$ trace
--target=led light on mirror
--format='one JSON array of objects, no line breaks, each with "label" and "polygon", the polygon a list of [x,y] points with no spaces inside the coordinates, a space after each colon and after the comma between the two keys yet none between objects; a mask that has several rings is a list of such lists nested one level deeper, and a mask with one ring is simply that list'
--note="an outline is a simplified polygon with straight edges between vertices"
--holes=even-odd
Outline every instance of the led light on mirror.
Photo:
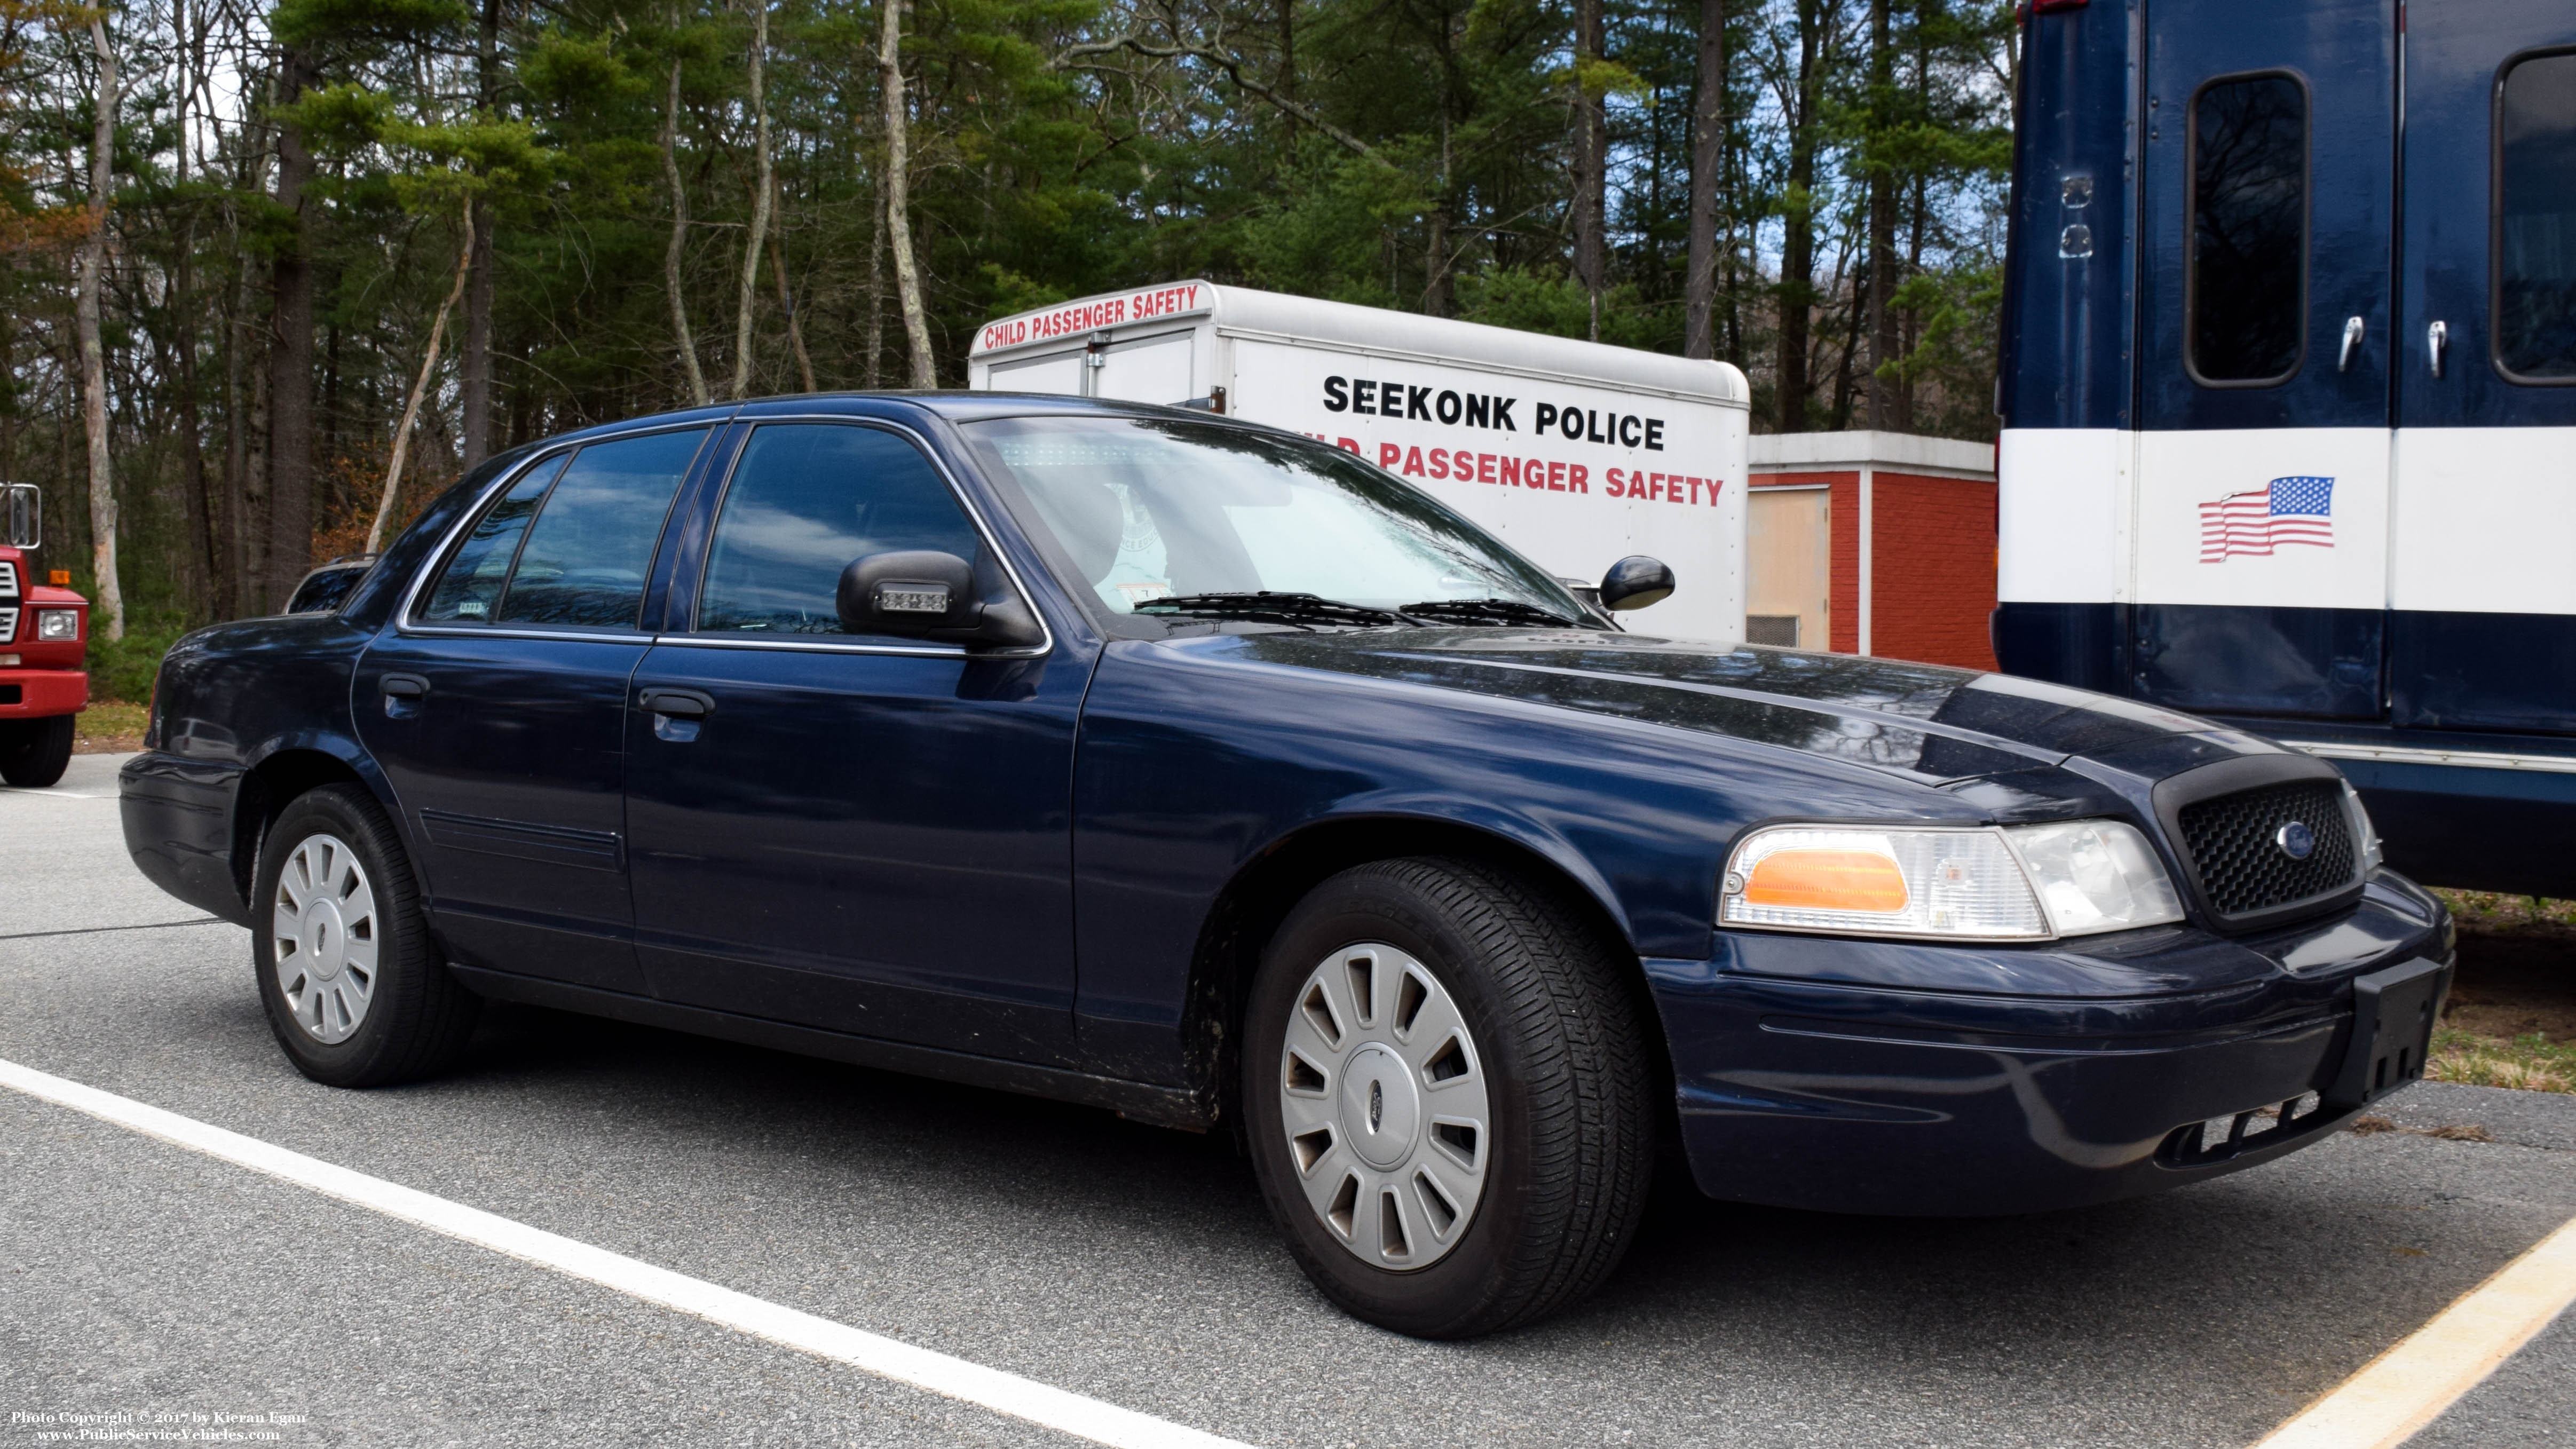
[{"label": "led light on mirror", "polygon": [[2130,825],[2110,820],[2080,820],[2007,828],[2003,833],[2027,871],[2056,935],[2081,935],[2167,923],[2184,919],[2178,894],[2144,837]]},{"label": "led light on mirror", "polygon": [[1874,829],[1862,827],[1782,826],[1755,831],[1738,844],[1727,865],[1720,906],[1721,924],[1858,934],[1990,939],[2040,939],[2052,933],[2020,865],[1998,832],[1990,829]]}]

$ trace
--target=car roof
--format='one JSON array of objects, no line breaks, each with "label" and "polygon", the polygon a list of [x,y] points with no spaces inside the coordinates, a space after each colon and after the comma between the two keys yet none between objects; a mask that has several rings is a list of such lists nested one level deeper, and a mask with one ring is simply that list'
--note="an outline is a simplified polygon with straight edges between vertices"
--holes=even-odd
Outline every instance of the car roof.
[{"label": "car roof", "polygon": [[[648,428],[720,424],[737,419],[748,421],[785,415],[883,416],[888,405],[929,414],[951,422],[969,422],[1002,417],[1039,415],[1164,417],[1206,420],[1219,416],[1210,412],[1126,401],[1043,394],[956,390],[934,391],[885,390],[773,395],[730,404],[644,415],[558,433],[511,450],[513,456]],[[1243,419],[1227,419],[1240,425],[1269,428]]]}]

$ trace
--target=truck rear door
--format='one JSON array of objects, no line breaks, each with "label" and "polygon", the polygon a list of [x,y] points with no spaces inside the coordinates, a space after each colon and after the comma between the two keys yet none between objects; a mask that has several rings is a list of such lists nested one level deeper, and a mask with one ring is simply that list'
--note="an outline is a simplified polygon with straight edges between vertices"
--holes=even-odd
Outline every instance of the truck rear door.
[{"label": "truck rear door", "polygon": [[2233,0],[2148,0],[2141,164],[2142,331],[2132,526],[2134,691],[2139,697],[2206,712],[2367,719],[2381,716],[2388,548],[2391,249],[2394,221],[2397,0],[2309,0],[2297,5],[2248,6]]},{"label": "truck rear door", "polygon": [[2393,723],[2427,729],[2576,734],[2576,487],[2568,462],[2576,453],[2576,12],[2560,0],[2408,0],[2404,187],[2390,658]]}]

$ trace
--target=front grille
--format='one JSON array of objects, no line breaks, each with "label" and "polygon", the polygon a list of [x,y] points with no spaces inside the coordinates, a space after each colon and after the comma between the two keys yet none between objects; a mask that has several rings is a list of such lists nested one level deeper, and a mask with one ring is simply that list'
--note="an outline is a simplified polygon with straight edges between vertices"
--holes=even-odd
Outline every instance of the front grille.
[{"label": "front grille", "polygon": [[0,607],[0,644],[6,644],[14,640],[20,611],[17,607]]},{"label": "front grille", "polygon": [[0,600],[15,600],[20,595],[20,583],[17,565],[11,561],[0,561]]},{"label": "front grille", "polygon": [[[2242,791],[2186,805],[2178,814],[2184,844],[2210,906],[2224,917],[2240,916],[2331,894],[2352,884],[2355,877],[2355,855],[2340,781],[2304,780]],[[2314,837],[2313,849],[2305,860],[2295,859],[2277,843],[2281,830],[2294,822],[2304,824]]]}]

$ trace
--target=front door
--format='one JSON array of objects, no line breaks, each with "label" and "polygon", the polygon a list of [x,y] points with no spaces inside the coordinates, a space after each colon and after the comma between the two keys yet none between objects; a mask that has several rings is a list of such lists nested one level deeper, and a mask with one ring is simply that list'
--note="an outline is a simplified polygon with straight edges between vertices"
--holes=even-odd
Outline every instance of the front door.
[{"label": "front door", "polygon": [[1090,662],[1062,646],[1045,659],[974,659],[953,647],[845,634],[835,611],[836,582],[851,560],[879,551],[929,549],[966,557],[995,588],[1009,588],[986,541],[935,464],[903,434],[854,422],[775,422],[754,427],[727,482],[702,562],[684,559],[668,627],[634,677],[627,782],[639,951],[655,993],[670,1000],[779,1021],[1012,1059],[1059,1063],[1071,1060],[1073,988],[1069,805],[1076,718]]},{"label": "front door", "polygon": [[2297,5],[2248,6],[2233,0],[2149,0],[2141,221],[2145,267],[2131,548],[2135,554],[2134,690],[2142,697],[2201,711],[2363,719],[2381,716],[2388,526],[2396,0],[2303,0]]},{"label": "front door", "polygon": [[2576,14],[2561,0],[2409,0],[2406,45],[2405,221],[2400,266],[2396,535],[2392,551],[2391,688],[2395,724],[2422,729],[2576,734],[2576,432]]},{"label": "front door", "polygon": [[397,624],[363,656],[354,684],[359,733],[387,774],[422,854],[433,924],[451,955],[467,964],[616,991],[641,992],[642,977],[634,956],[623,815],[624,721],[628,680],[650,644],[641,622],[647,583],[673,495],[708,434],[702,427],[598,442],[537,464],[483,510]]}]

